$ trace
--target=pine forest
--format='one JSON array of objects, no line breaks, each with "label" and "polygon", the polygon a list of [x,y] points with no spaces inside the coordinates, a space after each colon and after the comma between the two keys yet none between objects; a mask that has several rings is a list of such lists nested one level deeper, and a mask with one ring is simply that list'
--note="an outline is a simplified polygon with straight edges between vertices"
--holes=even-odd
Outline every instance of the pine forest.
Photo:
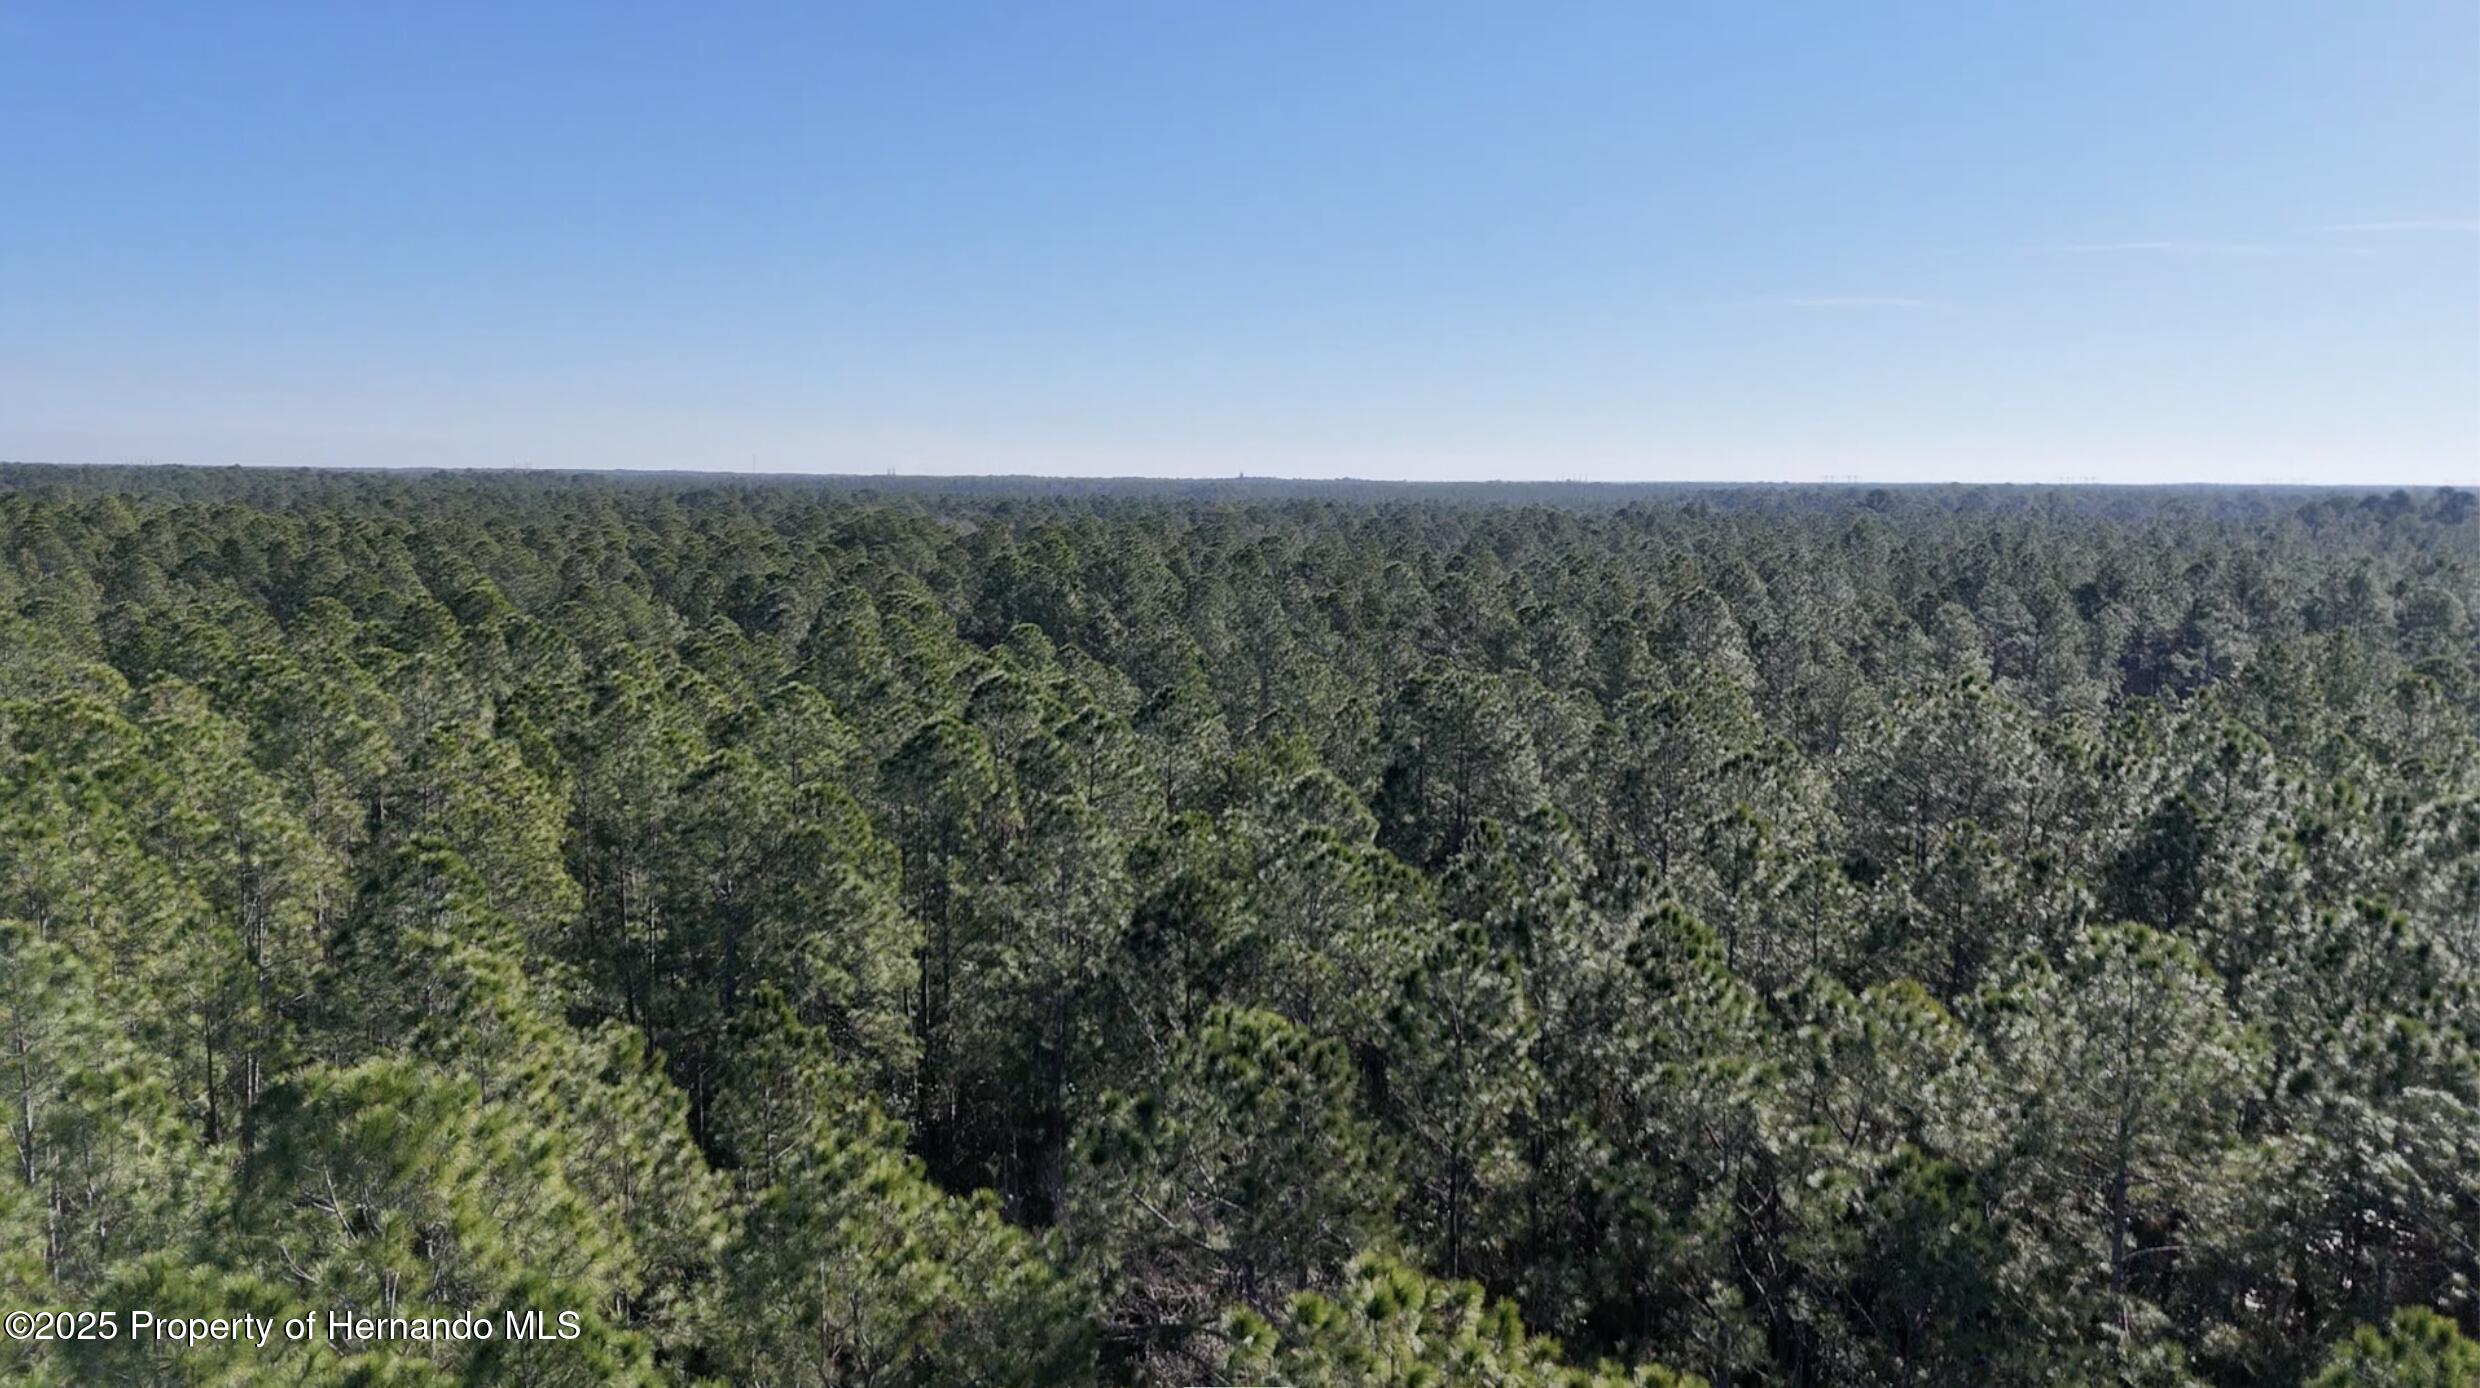
[{"label": "pine forest", "polygon": [[[1636,1385],[2474,1385],[2480,1366],[2480,500],[2461,490],[1313,484],[42,467],[0,470],[0,1309],[115,1315],[121,1332],[0,1339],[0,1382],[36,1385],[976,1385]],[[376,1318],[401,1331],[243,1341],[129,1334],[136,1316]],[[556,1328],[540,1335],[420,1333],[459,1315]]]}]

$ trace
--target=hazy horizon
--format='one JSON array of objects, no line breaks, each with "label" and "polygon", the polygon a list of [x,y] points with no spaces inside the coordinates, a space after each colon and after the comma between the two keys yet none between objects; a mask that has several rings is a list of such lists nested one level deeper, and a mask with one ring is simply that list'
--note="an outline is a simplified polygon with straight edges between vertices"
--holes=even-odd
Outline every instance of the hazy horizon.
[{"label": "hazy horizon", "polygon": [[687,465],[470,465],[414,463],[200,463],[166,459],[90,462],[53,459],[0,458],[0,466],[71,469],[126,468],[374,473],[568,476],[710,477],[756,481],[895,481],[913,483],[946,481],[1165,484],[1220,482],[1425,487],[1535,487],[1540,486],[1733,488],[1756,487],[1862,488],[1867,487],[1933,488],[1979,487],[2157,489],[2221,488],[2268,490],[2378,491],[2464,488],[2480,479],[2397,480],[2380,477],[2328,480],[2290,477],[2189,480],[2170,478],[2115,480],[2093,475],[1907,478],[1849,475],[1730,477],[1719,476],[1599,477],[1569,475],[1456,477],[1349,473],[1307,474],[1277,472],[1068,472],[794,469],[753,470]]}]

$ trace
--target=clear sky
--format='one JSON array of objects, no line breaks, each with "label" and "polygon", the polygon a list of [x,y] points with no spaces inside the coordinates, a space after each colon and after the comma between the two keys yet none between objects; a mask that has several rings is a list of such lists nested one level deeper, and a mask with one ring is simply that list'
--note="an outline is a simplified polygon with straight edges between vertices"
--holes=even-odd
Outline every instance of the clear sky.
[{"label": "clear sky", "polygon": [[113,3],[109,0],[0,0],[0,458],[76,461],[1447,477],[2480,481],[2480,2],[2093,0],[1760,4],[1130,0],[1122,4]]}]

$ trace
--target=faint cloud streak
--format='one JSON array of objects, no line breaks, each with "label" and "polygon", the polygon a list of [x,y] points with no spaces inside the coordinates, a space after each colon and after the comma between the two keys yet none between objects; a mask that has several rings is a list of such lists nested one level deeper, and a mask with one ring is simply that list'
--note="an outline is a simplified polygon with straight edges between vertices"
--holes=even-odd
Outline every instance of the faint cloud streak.
[{"label": "faint cloud streak", "polygon": [[2130,240],[2115,242],[2067,244],[2045,248],[2058,253],[2087,255],[2132,254],[2155,254],[2209,257],[2244,257],[2253,258],[2325,253],[2316,248],[2287,246],[2262,243],[2203,242],[2168,240]]},{"label": "faint cloud streak", "polygon": [[2338,233],[2411,233],[2434,232],[2480,232],[2480,218],[2410,218],[2331,225],[2326,230]]},{"label": "faint cloud streak", "polygon": [[1782,296],[1762,298],[1750,301],[1756,306],[1813,310],[1920,309],[1930,307],[1931,301],[1913,297],[1886,295],[1825,295],[1821,296]]}]

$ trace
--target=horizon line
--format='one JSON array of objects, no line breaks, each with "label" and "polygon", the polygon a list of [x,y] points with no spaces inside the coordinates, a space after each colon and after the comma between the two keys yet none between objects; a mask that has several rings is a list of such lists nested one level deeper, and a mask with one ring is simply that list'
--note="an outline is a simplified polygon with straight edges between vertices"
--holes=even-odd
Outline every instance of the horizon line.
[{"label": "horizon line", "polygon": [[1320,485],[1368,485],[1414,487],[1809,487],[1829,489],[1971,487],[2149,490],[2197,488],[2374,492],[2396,490],[2452,491],[2480,485],[2476,481],[2394,480],[2322,481],[2292,475],[2255,479],[2194,479],[2112,480],[2094,474],[1997,480],[1963,477],[1902,479],[1855,474],[1756,478],[1695,477],[1593,478],[1577,477],[1397,478],[1345,474],[1326,476],[1249,472],[1201,474],[884,471],[767,471],[699,466],[653,467],[619,465],[604,467],[457,464],[222,463],[144,460],[96,462],[0,458],[0,467],[54,468],[64,470],[155,469],[213,472],[259,472],[560,477],[686,477],[767,481],[897,481],[915,483],[958,481],[1185,484],[1247,482]]}]

